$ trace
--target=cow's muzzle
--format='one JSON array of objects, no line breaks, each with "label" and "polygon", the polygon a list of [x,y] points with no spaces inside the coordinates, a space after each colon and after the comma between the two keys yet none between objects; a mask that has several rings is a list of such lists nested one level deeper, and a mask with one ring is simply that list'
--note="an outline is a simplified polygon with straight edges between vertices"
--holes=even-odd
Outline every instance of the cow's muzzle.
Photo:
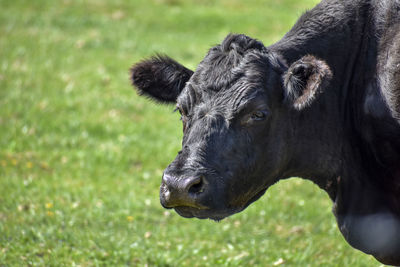
[{"label": "cow's muzzle", "polygon": [[164,173],[161,184],[160,189],[160,199],[161,205],[165,208],[188,207],[198,209],[207,209],[207,207],[201,204],[201,200],[206,195],[209,188],[208,183],[203,175],[196,175],[189,177],[185,178],[181,178],[171,175]]}]

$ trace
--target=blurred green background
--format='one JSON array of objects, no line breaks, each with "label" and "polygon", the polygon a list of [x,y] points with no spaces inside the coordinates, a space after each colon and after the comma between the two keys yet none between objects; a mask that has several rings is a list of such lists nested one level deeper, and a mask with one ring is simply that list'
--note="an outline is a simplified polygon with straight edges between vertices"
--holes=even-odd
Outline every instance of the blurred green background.
[{"label": "blurred green background", "polygon": [[157,198],[162,172],[180,148],[181,124],[172,106],[160,106],[136,95],[129,82],[129,68],[135,62],[156,53],[166,53],[192,69],[202,59],[209,48],[218,43],[230,32],[243,33],[261,40],[267,45],[277,41],[306,9],[314,6],[318,0],[221,0],[113,0],[76,0],[44,1],[0,0],[0,266],[380,266],[373,258],[351,248],[338,231],[328,196],[310,182],[293,179],[274,185],[264,197],[244,211],[218,223],[209,220],[183,219],[173,212],[162,209]]}]

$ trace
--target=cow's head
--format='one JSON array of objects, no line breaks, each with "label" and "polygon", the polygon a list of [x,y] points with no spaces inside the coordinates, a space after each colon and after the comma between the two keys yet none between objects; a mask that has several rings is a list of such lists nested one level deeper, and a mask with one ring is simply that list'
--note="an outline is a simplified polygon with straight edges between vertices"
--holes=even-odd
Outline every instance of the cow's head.
[{"label": "cow's head", "polygon": [[260,42],[243,35],[229,35],[221,44],[212,48],[194,72],[167,57],[159,56],[140,62],[132,67],[132,82],[140,93],[164,103],[175,103],[181,115],[184,133],[181,150],[175,159],[165,170],[160,189],[161,204],[166,208],[174,208],[181,216],[188,217],[209,218],[218,220],[242,210],[263,195],[267,188],[281,178],[289,177],[286,168],[291,160],[291,149],[287,137],[291,135],[291,124],[290,113],[300,112],[312,103],[320,91],[321,85],[330,72],[325,63],[311,56],[306,56],[289,66],[276,54],[270,51]]}]

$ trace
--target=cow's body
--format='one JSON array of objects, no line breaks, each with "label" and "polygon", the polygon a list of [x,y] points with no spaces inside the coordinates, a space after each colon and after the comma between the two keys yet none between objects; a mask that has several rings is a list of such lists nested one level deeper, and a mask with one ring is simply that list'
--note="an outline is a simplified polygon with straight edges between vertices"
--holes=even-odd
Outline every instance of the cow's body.
[{"label": "cow's body", "polygon": [[[387,263],[400,264],[400,229],[399,225],[400,207],[400,73],[400,1],[381,1],[325,1],[302,17],[289,33],[280,41],[269,48],[284,56],[289,64],[308,53],[325,60],[334,74],[329,87],[325,88],[317,103],[327,111],[320,113],[315,120],[317,127],[325,130],[329,129],[327,136],[336,136],[331,145],[340,144],[340,161],[338,170],[334,171],[333,177],[310,178],[327,191],[334,202],[334,211],[341,231],[349,243],[365,252],[374,254],[377,258]],[[316,116],[318,107],[314,107],[309,110]],[[318,146],[322,147],[327,144],[325,137]],[[307,123],[304,132],[308,131],[311,124]],[[336,176],[340,183],[331,182]],[[335,119],[340,121],[331,124]]]},{"label": "cow's body", "polygon": [[141,62],[132,68],[133,82],[141,92],[165,102],[177,101],[184,124],[183,148],[175,160],[165,171],[160,194],[162,206],[175,209],[181,216],[220,219],[242,210],[262,195],[268,187],[280,179],[296,176],[312,180],[328,193],[334,204],[333,211],[337,219],[340,230],[351,245],[374,256],[383,263],[400,265],[400,0],[384,1],[344,1],[324,1],[303,15],[291,30],[277,43],[267,48],[257,41],[242,35],[229,35],[220,46],[213,47],[194,73],[171,59],[160,57]]}]

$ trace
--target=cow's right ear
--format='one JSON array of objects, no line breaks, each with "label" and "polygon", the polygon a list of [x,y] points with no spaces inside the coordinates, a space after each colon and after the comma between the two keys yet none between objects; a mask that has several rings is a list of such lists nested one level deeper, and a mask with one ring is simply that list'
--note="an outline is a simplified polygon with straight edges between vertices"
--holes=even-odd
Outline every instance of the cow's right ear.
[{"label": "cow's right ear", "polygon": [[186,82],[189,80],[193,73],[193,72],[169,57],[158,55],[143,61],[136,64],[130,69],[132,85],[137,88],[138,93],[141,95],[145,95],[161,103],[175,103],[177,98],[185,86]]}]

